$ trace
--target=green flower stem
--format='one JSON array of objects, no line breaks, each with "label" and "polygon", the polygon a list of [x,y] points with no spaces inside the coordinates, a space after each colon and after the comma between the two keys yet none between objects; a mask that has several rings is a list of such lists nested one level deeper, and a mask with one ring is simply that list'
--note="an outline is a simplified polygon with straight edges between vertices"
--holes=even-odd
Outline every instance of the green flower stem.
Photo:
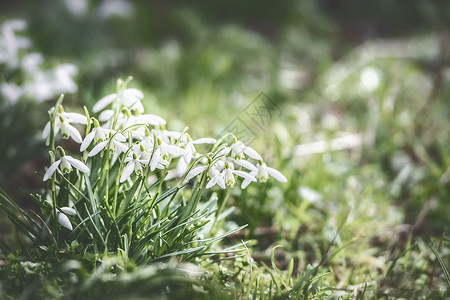
[{"label": "green flower stem", "polygon": [[[56,117],[58,110],[62,103],[64,96],[65,95],[61,94],[57,101],[53,111],[53,113],[49,113],[50,121],[50,165],[55,162],[55,154],[56,156],[55,149],[55,123]],[[52,184],[52,214],[54,222],[54,226],[53,231],[56,236],[56,243],[57,241],[56,247],[59,248],[59,230],[57,218],[57,211],[56,206],[57,208],[56,189],[56,171],[52,176],[51,180]]]}]

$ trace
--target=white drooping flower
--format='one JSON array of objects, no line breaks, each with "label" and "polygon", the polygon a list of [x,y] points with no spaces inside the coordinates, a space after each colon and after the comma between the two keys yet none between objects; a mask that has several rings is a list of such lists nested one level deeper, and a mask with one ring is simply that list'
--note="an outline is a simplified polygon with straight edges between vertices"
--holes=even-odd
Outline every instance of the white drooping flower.
[{"label": "white drooping flower", "polygon": [[129,156],[124,161],[128,163],[123,170],[120,180],[121,183],[128,179],[131,175],[133,171],[138,175],[142,175],[143,173],[143,167],[145,167],[149,162],[149,160],[140,158],[136,153],[132,151]]},{"label": "white drooping flower", "polygon": [[90,157],[94,156],[104,149],[106,148],[109,150],[109,154],[113,154],[117,155],[123,152],[126,152],[128,149],[127,145],[123,144],[123,142],[126,142],[126,138],[121,133],[110,130],[109,134],[107,139],[99,143],[89,152],[88,157]]},{"label": "white drooping flower", "polygon": [[212,187],[217,184],[223,189],[225,188],[225,185],[231,187],[235,185],[235,179],[234,175],[240,176],[246,180],[252,181],[256,181],[256,178],[252,175],[243,171],[235,170],[233,169],[231,164],[226,161],[224,163],[224,167],[222,171],[216,170],[212,172],[215,174],[210,180],[206,186],[207,189]]},{"label": "white drooping flower", "polygon": [[200,155],[197,151],[194,145],[199,144],[213,144],[217,141],[216,140],[212,138],[201,138],[196,140],[192,140],[188,133],[187,136],[187,140],[184,144],[184,150],[185,148],[187,154],[183,155],[182,159],[180,158],[177,164],[176,170],[177,174],[178,177],[182,177],[186,172],[188,168],[188,164],[194,159],[200,156]]},{"label": "white drooping flower", "polygon": [[86,136],[81,144],[80,148],[80,152],[81,152],[87,149],[94,139],[95,143],[99,143],[105,141],[107,137],[112,130],[103,128],[101,127],[96,119],[93,119],[94,127],[90,133],[86,135]]},{"label": "white drooping flower", "polygon": [[[282,173],[275,169],[267,166],[264,162],[260,161],[257,165],[257,171],[251,171],[253,172],[249,173],[257,178],[259,182],[266,182],[270,176],[274,178],[278,181],[283,183],[288,182],[286,178]],[[249,180],[245,179],[242,183],[241,188],[244,189],[249,185],[251,181]]]},{"label": "white drooping flower", "polygon": [[47,170],[44,175],[43,180],[43,181],[47,181],[55,172],[58,168],[58,166],[60,170],[63,174],[70,173],[72,170],[72,166],[84,173],[89,173],[89,168],[82,162],[76,159],[71,156],[65,155],[65,154],[64,150],[60,147],[58,147],[60,150],[61,155],[60,159],[54,162]]},{"label": "white drooping flower", "polygon": [[140,113],[144,113],[144,108],[141,102],[145,95],[139,90],[134,88],[128,88],[126,89],[122,89],[117,93],[110,94],[100,99],[92,108],[93,112],[97,112],[101,111],[108,106],[113,103],[121,107],[122,105],[132,111],[137,109]]},{"label": "white drooping flower", "polygon": [[75,209],[68,207],[61,207],[59,212],[58,210],[57,213],[57,221],[63,226],[70,230],[74,230],[73,229],[72,225],[67,215],[76,215],[76,213]]},{"label": "white drooping flower", "polygon": [[177,146],[169,144],[157,137],[156,140],[157,145],[155,150],[152,155],[150,163],[150,168],[152,172],[157,168],[162,169],[169,164],[169,160],[171,155],[175,157],[186,155],[187,151]]},{"label": "white drooping flower", "polygon": [[241,141],[237,141],[235,138],[232,145],[228,147],[227,147],[220,151],[220,155],[226,155],[230,153],[231,151],[231,154],[230,154],[232,158],[238,160],[243,159],[243,154],[246,154],[247,156],[256,160],[262,160],[262,158],[254,149],[250,147],[245,145]]},{"label": "white drooping flower", "polygon": [[[82,143],[82,139],[81,135],[77,129],[71,124],[74,123],[86,125],[87,123],[87,117],[83,115],[76,113],[66,113],[61,104],[56,113],[54,127],[54,136],[61,130],[63,138],[68,139],[70,136],[76,143]],[[51,126],[50,120],[43,129],[42,138],[46,139],[47,146],[50,139]],[[52,115],[54,112],[54,108],[49,109]]]}]

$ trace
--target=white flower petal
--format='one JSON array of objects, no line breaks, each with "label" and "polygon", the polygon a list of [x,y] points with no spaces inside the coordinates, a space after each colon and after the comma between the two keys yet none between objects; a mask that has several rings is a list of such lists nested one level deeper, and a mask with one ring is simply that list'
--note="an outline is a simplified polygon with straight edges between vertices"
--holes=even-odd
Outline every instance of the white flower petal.
[{"label": "white flower petal", "polygon": [[59,209],[65,213],[65,214],[72,215],[76,215],[76,213],[75,209],[68,207],[62,207]]},{"label": "white flower petal", "polygon": [[162,118],[156,115],[152,114],[145,114],[136,117],[136,121],[137,123],[141,123],[155,125],[165,125],[166,123],[166,121]]},{"label": "white flower petal", "polygon": [[85,138],[82,143],[80,147],[80,152],[82,152],[88,148],[95,136],[95,131],[91,131]]},{"label": "white flower petal", "polygon": [[216,139],[210,138],[201,138],[199,139],[195,140],[194,139],[193,144],[214,144],[216,141]]},{"label": "white flower petal", "polygon": [[181,177],[186,173],[188,164],[186,162],[184,159],[180,158],[178,161],[176,168],[176,173],[178,177]]},{"label": "white flower petal", "polygon": [[245,179],[249,180],[253,182],[256,182],[257,181],[255,177],[248,173],[242,171],[236,170],[232,170],[232,174],[233,173]]},{"label": "white flower petal", "polygon": [[93,106],[92,111],[94,112],[98,112],[100,111],[113,102],[117,95],[118,94],[115,93],[105,96],[102,98]]},{"label": "white flower petal", "polygon": [[217,182],[218,185],[223,189],[225,189],[226,188],[225,183],[224,177],[222,175]]},{"label": "white flower petal", "polygon": [[167,152],[173,155],[187,155],[188,153],[187,151],[179,147],[172,145],[164,145],[165,149],[166,147]]},{"label": "white flower petal", "polygon": [[206,189],[208,189],[215,185],[217,183],[222,179],[223,181],[223,174],[220,173],[216,175],[212,178],[211,179],[206,186]]},{"label": "white flower petal", "polygon": [[49,179],[53,174],[54,173],[61,162],[61,160],[57,160],[48,168],[43,178],[43,181],[45,181]]},{"label": "white flower petal", "polygon": [[150,164],[151,171],[153,172],[159,163],[160,157],[160,150],[158,147],[155,152],[153,154]]},{"label": "white flower petal", "polygon": [[84,115],[76,113],[64,113],[64,117],[68,116],[67,117],[70,121],[71,122],[77,123],[85,125],[87,125],[87,117]]},{"label": "white flower petal", "polygon": [[67,161],[74,167],[76,168],[80,171],[84,173],[89,173],[90,170],[89,169],[84,163],[79,160],[72,158],[74,157],[69,156],[65,156]]},{"label": "white flower petal", "polygon": [[171,131],[165,130],[161,133],[165,136],[174,138],[176,140],[180,139],[181,135],[182,135],[181,132],[175,131]]},{"label": "white flower petal", "polygon": [[82,139],[81,135],[77,129],[68,122],[66,121],[65,120],[64,125],[69,135],[74,141],[78,143],[82,143]]},{"label": "white flower petal", "polygon": [[217,156],[221,156],[226,155],[231,151],[232,147],[230,146],[228,147],[227,147],[223,149],[217,153]]},{"label": "white flower petal", "polygon": [[121,184],[123,182],[130,177],[134,169],[134,164],[135,163],[131,162],[127,164],[127,165],[124,169],[121,176],[120,180]]},{"label": "white flower petal", "polygon": [[121,152],[126,152],[128,150],[128,146],[119,142],[113,140],[113,142],[117,149]]},{"label": "white flower petal", "polygon": [[256,160],[262,160],[262,157],[253,149],[251,147],[245,146],[243,150],[243,152],[249,156],[250,157]]},{"label": "white flower petal", "polygon": [[50,120],[45,126],[42,134],[42,138],[45,139],[49,136],[50,132]]},{"label": "white flower petal", "polygon": [[66,215],[60,212],[58,212],[57,215],[58,222],[63,226],[70,230],[72,230],[73,229],[69,219]]},{"label": "white flower petal", "polygon": [[282,173],[275,169],[270,167],[267,167],[267,171],[269,175],[270,175],[274,178],[280,182],[284,183],[287,182],[287,179]]},{"label": "white flower petal", "polygon": [[200,166],[192,169],[189,172],[186,176],[185,180],[188,181],[201,173],[205,170],[206,170],[207,166]]},{"label": "white flower petal", "polygon": [[98,144],[89,152],[88,157],[91,157],[97,154],[106,147],[106,146],[108,142],[109,141],[104,141]]},{"label": "white flower petal", "polygon": [[136,97],[143,100],[144,96],[143,92],[135,88],[129,88],[124,91],[124,94],[128,96],[131,95]]},{"label": "white flower petal", "polygon": [[247,168],[249,170],[253,171],[257,171],[257,168],[253,164],[248,161],[244,160],[237,160],[233,159],[232,162],[236,164],[243,167]]},{"label": "white flower petal", "polygon": [[140,113],[144,113],[144,107],[140,101],[138,101],[134,103],[131,107],[132,110],[136,110],[140,112]]},{"label": "white flower petal", "polygon": [[113,133],[113,139],[121,142],[125,142],[127,140],[125,136],[122,134],[118,132],[115,132],[111,130]]},{"label": "white flower petal", "polygon": [[252,181],[247,179],[244,179],[241,185],[241,189],[245,189]]},{"label": "white flower petal", "polygon": [[99,121],[104,122],[110,120],[113,115],[114,115],[114,111],[112,110],[105,110],[101,112],[98,118]]}]

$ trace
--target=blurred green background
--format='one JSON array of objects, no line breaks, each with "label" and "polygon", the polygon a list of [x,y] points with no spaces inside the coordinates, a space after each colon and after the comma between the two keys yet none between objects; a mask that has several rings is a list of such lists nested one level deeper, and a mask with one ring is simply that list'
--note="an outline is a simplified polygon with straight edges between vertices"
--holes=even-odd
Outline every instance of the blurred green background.
[{"label": "blurred green background", "polygon": [[[65,105],[79,111],[83,104],[90,108],[101,97],[114,91],[117,78],[135,77],[131,85],[144,91],[146,110],[169,119],[169,128],[181,129],[188,125],[195,138],[219,135],[237,116],[247,122],[245,110],[264,91],[280,110],[265,119],[269,125],[265,128],[252,127],[257,135],[251,146],[265,154],[265,159],[288,177],[288,184],[269,183],[265,188],[251,187],[243,192],[235,191],[231,204],[238,208],[231,219],[239,224],[249,223],[244,237],[257,240],[253,256],[267,261],[267,249],[278,243],[284,246],[280,262],[286,264],[291,257],[298,259],[298,273],[308,264],[320,260],[342,219],[347,220],[338,238],[338,244],[354,243],[334,261],[332,282],[350,284],[362,282],[386,273],[390,262],[416,241],[416,261],[404,261],[404,269],[392,271],[389,278],[380,282],[377,288],[396,287],[399,295],[431,295],[441,275],[431,252],[426,246],[431,237],[442,237],[449,232],[450,190],[450,2],[422,0],[398,1],[331,1],[198,1],[188,4],[184,1],[84,1],[13,1],[0,3],[0,21],[16,18],[24,18],[29,26],[23,33],[31,38],[33,51],[42,53],[47,67],[66,61],[77,66],[78,92],[66,95]],[[34,171],[42,172],[46,161],[46,153],[39,136],[47,117],[47,111],[57,99],[38,104],[30,96],[13,106],[1,105],[1,186],[27,206],[28,193],[38,191],[42,186]],[[448,259],[449,251],[447,244],[440,253]],[[16,78],[1,75],[0,83]],[[348,137],[343,146],[335,139]]]}]

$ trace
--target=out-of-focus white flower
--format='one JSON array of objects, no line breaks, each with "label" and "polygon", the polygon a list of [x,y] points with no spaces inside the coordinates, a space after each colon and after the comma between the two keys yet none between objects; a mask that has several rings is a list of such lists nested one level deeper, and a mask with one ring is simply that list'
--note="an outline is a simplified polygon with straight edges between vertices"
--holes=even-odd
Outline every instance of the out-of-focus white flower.
[{"label": "out-of-focus white flower", "polygon": [[43,57],[41,53],[32,52],[24,56],[21,63],[22,65],[23,70],[29,74],[34,74],[41,71],[41,70],[40,66],[43,61]]},{"label": "out-of-focus white flower", "polygon": [[76,76],[78,73],[78,69],[75,65],[67,63],[59,65],[54,69],[54,76],[53,74],[54,79],[52,84],[54,93],[73,93],[77,92],[78,88],[77,84],[74,81],[72,77]]},{"label": "out-of-focus white flower", "polygon": [[28,38],[17,36],[15,35],[15,31],[21,31],[27,28],[27,23],[23,20],[19,19],[15,19],[4,22],[1,27],[0,44],[0,63],[6,64],[9,69],[13,69],[19,67],[19,50],[28,48],[31,46],[31,42]]},{"label": "out-of-focus white flower", "polygon": [[84,173],[88,173],[90,171],[88,167],[82,162],[76,159],[71,156],[65,155],[65,152],[59,146],[60,152],[61,150],[61,155],[60,159],[54,162],[47,170],[44,175],[43,180],[43,181],[47,181],[55,172],[58,168],[58,166],[60,170],[63,174],[70,173],[72,170],[72,166]]},{"label": "out-of-focus white flower", "polygon": [[140,90],[133,88],[127,88],[129,89],[122,90],[117,93],[110,94],[100,99],[93,107],[93,112],[98,112],[102,110],[111,104],[115,102],[119,107],[123,105],[130,110],[137,110],[141,113],[145,112],[141,101],[144,97],[144,94]]},{"label": "out-of-focus white flower", "polygon": [[79,17],[85,15],[88,9],[88,0],[64,0],[64,2],[68,11],[74,16]]},{"label": "out-of-focus white flower", "polygon": [[127,18],[131,16],[134,12],[134,8],[132,4],[128,1],[124,0],[104,0],[98,7],[97,11],[99,16],[104,19],[109,18],[113,16],[118,16],[123,18]]},{"label": "out-of-focus white flower", "polygon": [[[252,176],[256,176],[257,180],[261,182],[265,182],[269,179],[269,175],[274,178],[278,181],[283,183],[288,182],[286,178],[282,173],[275,169],[267,166],[264,162],[260,161],[257,165],[257,171],[253,171],[250,173]],[[250,184],[251,180],[244,179],[244,180],[241,185],[241,188],[244,189]]]},{"label": "out-of-focus white flower", "polygon": [[14,84],[6,83],[4,83],[0,85],[0,91],[5,98],[7,99],[10,104],[15,104],[23,94],[24,92],[23,88]]}]

